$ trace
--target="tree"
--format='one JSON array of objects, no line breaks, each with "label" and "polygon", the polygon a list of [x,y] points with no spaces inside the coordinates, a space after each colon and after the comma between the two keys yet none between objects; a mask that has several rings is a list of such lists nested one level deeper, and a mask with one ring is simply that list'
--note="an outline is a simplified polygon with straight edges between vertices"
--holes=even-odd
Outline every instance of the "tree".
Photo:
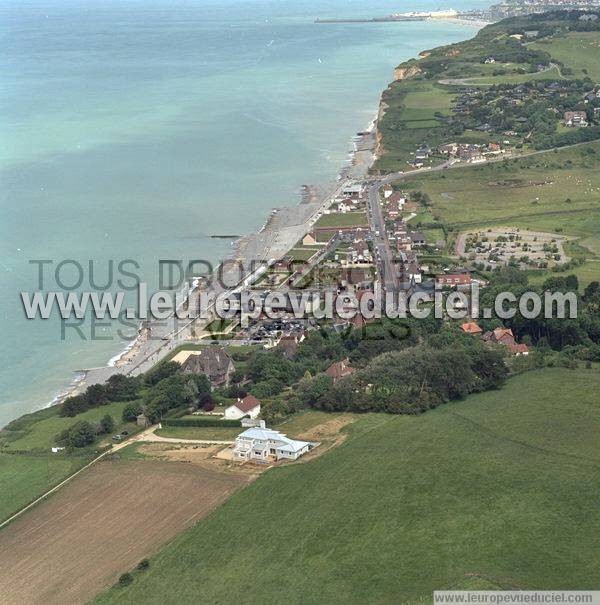
[{"label": "tree", "polygon": [[115,427],[115,422],[113,418],[110,414],[107,414],[100,420],[99,427],[102,433],[107,434],[111,433]]},{"label": "tree", "polygon": [[133,400],[139,397],[139,390],[141,385],[141,381],[140,377],[126,376],[122,374],[113,374],[107,381],[105,388],[107,398],[111,401],[128,401]]},{"label": "tree", "polygon": [[297,394],[301,402],[305,405],[314,406],[323,402],[334,384],[331,377],[325,374],[320,374],[313,378],[304,378],[297,384]]},{"label": "tree", "polygon": [[142,407],[138,402],[134,402],[127,404],[124,408],[122,413],[122,417],[123,421],[128,422],[132,422],[136,420],[138,415],[142,413]]},{"label": "tree", "polygon": [[212,395],[209,393],[205,393],[200,395],[198,402],[199,405],[204,411],[209,412],[215,409],[215,404]]},{"label": "tree", "polygon": [[61,432],[55,439],[56,442],[67,447],[78,448],[84,447],[91,444],[95,441],[96,435],[94,427],[88,421],[79,421],[64,431]]},{"label": "tree", "polygon": [[160,363],[145,374],[144,379],[145,384],[153,386],[157,384],[161,381],[172,376],[178,372],[181,368],[180,364],[171,361],[169,362]]},{"label": "tree", "polygon": [[67,417],[73,417],[87,410],[89,406],[86,398],[82,395],[77,395],[75,396],[67,397],[64,401],[61,406],[60,412],[60,416]]},{"label": "tree", "polygon": [[124,587],[130,585],[133,581],[133,577],[129,572],[122,574],[119,578],[118,582],[119,586]]},{"label": "tree", "polygon": [[106,394],[105,387],[100,384],[93,384],[86,389],[85,396],[87,400],[89,407],[97,407],[102,405],[108,401]]}]

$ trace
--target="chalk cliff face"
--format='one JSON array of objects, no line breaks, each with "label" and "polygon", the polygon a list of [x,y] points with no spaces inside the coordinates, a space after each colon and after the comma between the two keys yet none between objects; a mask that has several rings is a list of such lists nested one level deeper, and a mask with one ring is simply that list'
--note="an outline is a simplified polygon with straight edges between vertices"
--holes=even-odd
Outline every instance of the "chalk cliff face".
[{"label": "chalk cliff face", "polygon": [[414,76],[420,74],[422,70],[418,65],[414,64],[402,64],[394,70],[394,80],[397,81],[403,80]]}]

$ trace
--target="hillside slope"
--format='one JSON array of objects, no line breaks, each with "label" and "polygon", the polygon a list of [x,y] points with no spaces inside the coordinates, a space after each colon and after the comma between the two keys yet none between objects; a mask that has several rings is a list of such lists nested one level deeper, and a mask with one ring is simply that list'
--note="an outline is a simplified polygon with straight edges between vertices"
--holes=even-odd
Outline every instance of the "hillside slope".
[{"label": "hillside slope", "polygon": [[343,446],[314,461],[269,471],[246,490],[234,496],[208,518],[178,538],[152,561],[149,571],[136,572],[132,586],[110,590],[98,603],[155,603],[334,604],[388,604],[429,600],[434,589],[457,586],[582,589],[598,588],[600,561],[600,449],[597,436],[600,430],[600,373],[595,370],[544,369],[513,378],[504,389],[475,396],[416,417],[368,416],[353,426],[351,437]]}]

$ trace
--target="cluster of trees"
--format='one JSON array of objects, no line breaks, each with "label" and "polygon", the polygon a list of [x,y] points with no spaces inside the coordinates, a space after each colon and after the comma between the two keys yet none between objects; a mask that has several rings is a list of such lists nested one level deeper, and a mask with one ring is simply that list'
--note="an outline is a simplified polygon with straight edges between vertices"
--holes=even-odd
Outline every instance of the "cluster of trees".
[{"label": "cluster of trees", "polygon": [[439,333],[428,336],[418,345],[377,355],[355,373],[334,384],[326,374],[304,379],[298,384],[297,396],[304,405],[330,411],[378,411],[403,414],[417,414],[451,400],[463,397],[470,393],[497,388],[502,385],[508,374],[508,369],[504,362],[502,353],[486,346],[479,340],[458,332],[455,327],[446,326]]},{"label": "cluster of trees", "polygon": [[[247,362],[246,382],[235,383],[224,392],[227,397],[239,397],[249,392],[260,399],[277,396],[286,388],[296,383],[305,376],[313,376],[326,370],[332,363],[348,358],[355,367],[365,366],[371,359],[386,352],[402,350],[417,344],[424,335],[437,332],[442,322],[433,318],[426,320],[394,320],[384,319],[360,328],[353,328],[341,333],[325,328],[312,332],[300,344],[298,350],[292,359],[286,359],[277,351],[262,351],[254,353]],[[245,377],[237,376],[235,380],[241,380]]]},{"label": "cluster of trees", "polygon": [[55,441],[58,445],[70,448],[82,448],[94,443],[99,435],[109,434],[114,430],[115,422],[111,415],[107,414],[96,425],[86,421],[81,421],[77,422],[57,435]]},{"label": "cluster of trees", "polygon": [[84,393],[74,396],[66,398],[61,406],[60,415],[64,417],[72,417],[89,409],[101,406],[113,401],[129,401],[138,398],[141,385],[141,379],[137,377],[132,377],[116,374],[109,378],[105,385],[99,384],[90,385]]},{"label": "cluster of trees", "polygon": [[585,359],[600,360],[600,317],[598,313],[600,306],[600,289],[598,281],[592,282],[584,289],[583,293],[579,291],[579,283],[576,275],[558,276],[551,276],[539,288],[528,284],[528,277],[516,268],[505,267],[492,273],[489,287],[481,294],[481,306],[494,308],[494,301],[499,292],[511,292],[518,298],[526,292],[535,292],[543,298],[546,291],[554,292],[575,293],[577,306],[577,318],[545,318],[543,312],[534,318],[525,318],[518,309],[512,318],[501,320],[497,317],[482,321],[482,327],[489,330],[501,324],[511,328],[516,338],[542,348],[546,347],[558,352],[568,347],[576,347],[578,351],[585,352]]},{"label": "cluster of trees", "polygon": [[207,410],[213,407],[210,382],[204,374],[181,374],[181,366],[175,362],[165,362],[157,365],[144,375],[143,384],[145,390],[142,403],[136,402],[125,407],[123,413],[123,420],[133,420],[143,411],[153,423],[157,421],[176,408],[189,407],[202,407]]},{"label": "cluster of trees", "polygon": [[[255,352],[248,361],[247,382],[229,387],[227,395],[240,396],[247,391],[260,398],[272,398],[263,408],[263,415],[268,419],[277,415],[284,415],[306,406],[327,410],[380,411],[395,413],[416,413],[472,392],[496,388],[502,384],[508,372],[502,353],[488,348],[481,342],[438,320],[432,318],[427,320],[382,320],[341,334],[326,328],[310,333],[292,359],[285,359],[276,351]],[[323,372],[333,363],[347,358],[357,372],[333,385],[331,378]]]}]

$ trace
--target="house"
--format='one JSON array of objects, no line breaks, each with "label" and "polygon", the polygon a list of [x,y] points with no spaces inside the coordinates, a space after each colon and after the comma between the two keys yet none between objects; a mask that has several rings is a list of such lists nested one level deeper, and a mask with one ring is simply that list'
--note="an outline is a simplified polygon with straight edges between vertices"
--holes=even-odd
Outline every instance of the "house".
[{"label": "house", "polygon": [[448,144],[442,145],[438,147],[438,154],[446,156],[455,156],[458,151],[458,144],[454,143],[450,143]]},{"label": "house", "polygon": [[148,417],[143,413],[140,413],[136,418],[136,425],[145,428],[150,427],[151,423]]},{"label": "house", "polygon": [[498,327],[491,331],[486,332],[483,337],[485,341],[490,342],[497,344],[502,344],[506,345],[515,343],[514,335],[511,329]]},{"label": "house", "polygon": [[588,127],[587,116],[586,111],[568,111],[564,113],[564,120],[565,126],[570,127]]},{"label": "house", "polygon": [[371,263],[372,261],[372,256],[366,241],[357,241],[349,247],[346,261],[341,263],[344,265]]},{"label": "house", "polygon": [[224,414],[225,419],[234,420],[240,419],[246,417],[253,419],[257,418],[261,410],[261,402],[255,397],[251,395],[248,395],[242,399],[239,397],[236,403],[226,408]]},{"label": "house", "polygon": [[493,57],[489,57],[484,60],[484,64],[495,64],[496,62],[495,58]]},{"label": "house", "polygon": [[510,353],[516,356],[527,356],[529,352],[528,346],[524,344],[517,344],[512,330],[508,328],[499,327],[491,331],[486,332],[483,336],[484,341],[495,344],[503,345],[508,349]]},{"label": "house", "polygon": [[294,258],[288,255],[287,255],[277,260],[273,265],[272,268],[277,271],[289,271],[293,269],[294,262]]},{"label": "house", "polygon": [[508,350],[515,356],[529,356],[529,350],[527,345],[522,343],[516,343],[514,344],[507,345]]},{"label": "house", "polygon": [[312,246],[320,244],[317,241],[313,232],[309,232],[303,237],[302,241],[302,245],[305,246]]},{"label": "house", "polygon": [[235,370],[234,364],[230,356],[222,347],[210,346],[204,346],[200,350],[190,351],[182,351],[175,356],[172,361],[180,363],[183,373],[205,374],[209,380],[213,388],[229,385],[231,377]]},{"label": "house", "polygon": [[387,184],[382,188],[382,192],[385,199],[389,198],[394,192],[393,188],[391,185]]},{"label": "house", "polygon": [[478,335],[483,333],[483,329],[475,322],[466,322],[461,325],[462,331],[468,334],[474,335]]},{"label": "house", "polygon": [[471,277],[469,273],[463,274],[450,274],[440,275],[436,276],[435,281],[437,286],[446,287],[454,287],[461,286],[470,285],[471,281]]},{"label": "house", "polygon": [[325,372],[325,374],[332,378],[333,383],[335,384],[344,378],[353,374],[356,370],[350,366],[348,358],[339,362],[333,363]]},{"label": "house", "polygon": [[420,246],[425,245],[426,241],[426,238],[424,234],[420,232],[410,232],[409,235],[411,241],[413,246]]},{"label": "house", "polygon": [[270,460],[295,460],[312,449],[317,444],[291,439],[281,432],[260,426],[250,428],[243,432],[236,438],[233,453],[234,460],[256,460],[266,462]]},{"label": "house", "polygon": [[278,343],[276,347],[279,352],[281,352],[282,356],[287,359],[292,359],[295,355],[298,349],[300,343],[304,340],[305,336],[303,332],[299,334],[292,334],[283,336]]},{"label": "house", "polygon": [[363,189],[362,185],[357,184],[355,185],[349,185],[345,187],[342,191],[342,195],[347,198],[355,199],[359,199],[362,195]]},{"label": "house", "polygon": [[411,261],[406,268],[406,275],[409,281],[419,284],[422,283],[422,273],[420,267],[415,261]]}]

